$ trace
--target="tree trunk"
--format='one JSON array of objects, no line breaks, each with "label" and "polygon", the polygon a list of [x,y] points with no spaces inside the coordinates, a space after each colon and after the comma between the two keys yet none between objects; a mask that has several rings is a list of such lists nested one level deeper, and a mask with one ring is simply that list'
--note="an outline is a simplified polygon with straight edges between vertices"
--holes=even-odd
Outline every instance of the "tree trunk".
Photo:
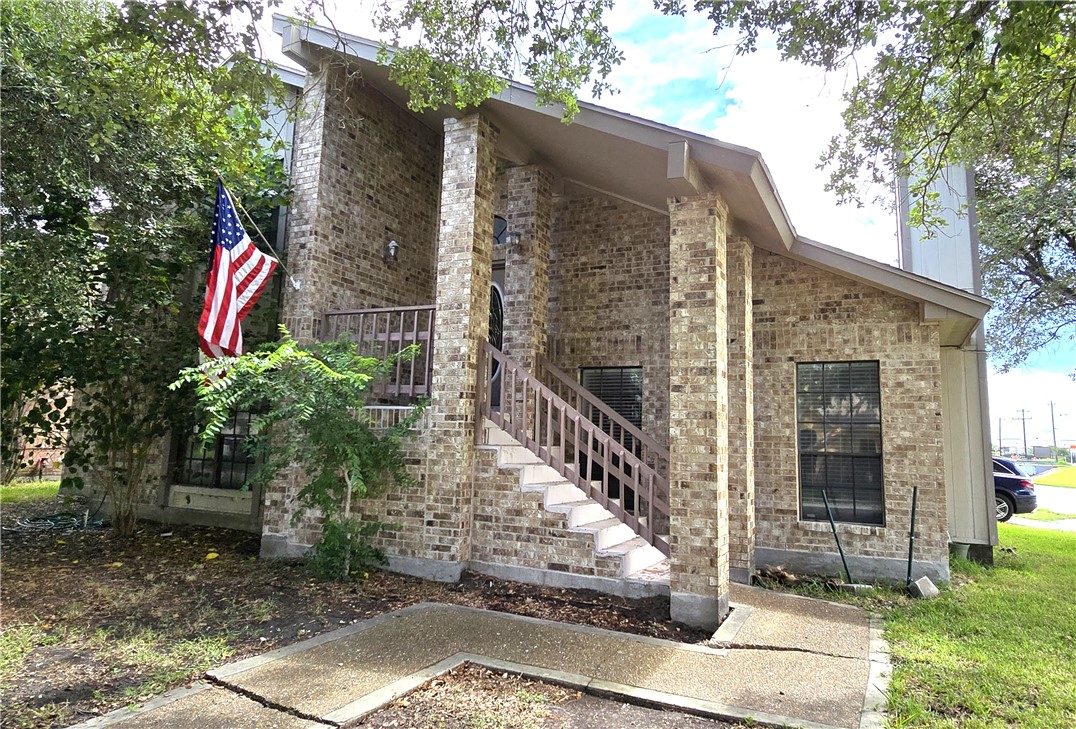
[{"label": "tree trunk", "polygon": [[343,569],[343,578],[345,581],[350,579],[350,569],[352,553],[352,536],[350,506],[351,506],[352,482],[350,471],[345,470],[344,479],[346,489],[344,501],[343,520],[343,525],[345,529],[345,534],[346,544]]}]

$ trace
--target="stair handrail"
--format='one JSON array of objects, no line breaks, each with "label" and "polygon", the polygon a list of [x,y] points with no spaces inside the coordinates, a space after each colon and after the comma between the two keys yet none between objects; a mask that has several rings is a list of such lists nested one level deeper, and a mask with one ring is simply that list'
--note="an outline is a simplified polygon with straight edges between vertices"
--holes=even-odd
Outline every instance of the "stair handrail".
[{"label": "stair handrail", "polygon": [[[478,365],[477,409],[479,418],[486,418],[511,435],[532,453],[629,527],[639,536],[668,557],[669,546],[666,540],[653,529],[656,514],[668,519],[669,512],[667,479],[655,469],[646,463],[522,366],[483,340]],[[579,472],[578,457],[571,469],[566,458],[566,422],[573,422],[577,428],[572,444],[578,448],[585,445],[588,466],[600,459],[603,474],[600,487],[596,487],[589,476]],[[646,501],[648,517],[645,521],[608,495],[608,476],[616,477],[623,489],[631,489],[636,495],[636,513],[639,504]],[[546,443],[541,442],[541,412],[527,413],[528,392],[548,402],[545,420]],[[500,363],[501,409],[493,408],[490,376],[495,370],[493,362]],[[560,435],[561,454],[559,458],[552,448],[555,433]],[[503,415],[507,388],[509,396],[510,418]],[[518,402],[523,402],[521,419],[514,416]],[[527,428],[532,424],[536,427],[533,439]],[[554,408],[560,412],[559,420],[551,417]],[[604,451],[593,449],[591,442],[600,444]],[[580,438],[581,431],[587,435],[586,443]],[[516,387],[517,378],[522,384],[521,388]],[[504,386],[506,382],[512,383],[510,389]]]},{"label": "stair handrail", "polygon": [[[565,372],[540,356],[536,361],[539,378],[548,385],[549,380],[542,375],[547,375],[561,385],[569,389],[577,397],[621,429],[621,434],[626,433],[642,445],[642,452],[636,455],[666,477],[669,458],[669,450],[654,438],[643,431],[614,410],[593,393],[585,388]],[[577,403],[571,403],[576,410],[581,410]],[[627,448],[626,444],[620,439],[621,445]]]}]

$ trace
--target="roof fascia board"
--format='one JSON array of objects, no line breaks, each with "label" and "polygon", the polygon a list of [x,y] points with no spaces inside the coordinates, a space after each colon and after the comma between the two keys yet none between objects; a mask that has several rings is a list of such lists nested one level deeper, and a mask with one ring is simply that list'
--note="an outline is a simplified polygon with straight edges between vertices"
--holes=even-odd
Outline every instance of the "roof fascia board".
[{"label": "roof fascia board", "polygon": [[836,249],[798,236],[788,254],[791,258],[850,278],[911,300],[944,308],[958,315],[982,321],[991,305],[989,300],[953,287],[853,254]]},{"label": "roof fascia board", "polygon": [[691,149],[689,143],[685,140],[678,140],[668,143],[667,177],[676,190],[676,195],[699,195],[709,191],[709,186],[691,155]]}]

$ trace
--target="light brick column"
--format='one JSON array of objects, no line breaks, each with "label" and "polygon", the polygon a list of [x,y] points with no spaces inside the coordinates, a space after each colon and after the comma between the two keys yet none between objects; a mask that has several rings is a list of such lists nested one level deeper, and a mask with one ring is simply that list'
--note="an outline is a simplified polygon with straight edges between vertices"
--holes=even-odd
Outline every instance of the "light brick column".
[{"label": "light brick column", "polygon": [[715,193],[692,198],[670,199],[670,408],[670,582],[672,619],[705,629],[715,628],[729,612],[728,452],[728,420],[726,258],[727,207]]},{"label": "light brick column", "polygon": [[508,223],[507,231],[520,234],[520,242],[507,248],[505,266],[505,299],[504,352],[532,371],[535,357],[545,354],[547,338],[550,232],[552,206],[550,174],[537,164],[506,169],[506,204],[501,212]]},{"label": "light brick column", "polygon": [[728,283],[727,287],[728,313],[728,386],[729,408],[728,426],[730,578],[735,581],[749,584],[754,571],[755,523],[753,362],[753,291],[752,286],[753,246],[747,238],[738,237],[728,240],[727,252]]},{"label": "light brick column", "polygon": [[492,259],[492,229],[495,192],[495,129],[478,114],[459,119],[445,119],[445,130],[436,285],[436,322],[433,349],[433,399],[430,415],[430,445],[426,455],[429,470],[424,541],[428,557],[457,563],[461,568],[469,558],[473,508],[473,477],[475,454],[476,386],[480,341],[487,336]]}]

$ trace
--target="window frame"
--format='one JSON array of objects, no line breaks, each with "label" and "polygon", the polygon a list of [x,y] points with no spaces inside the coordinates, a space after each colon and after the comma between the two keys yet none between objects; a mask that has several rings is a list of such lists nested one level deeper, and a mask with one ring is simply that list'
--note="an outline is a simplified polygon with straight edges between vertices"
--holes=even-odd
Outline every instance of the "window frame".
[{"label": "window frame", "polygon": [[[259,460],[246,452],[245,440],[250,435],[250,427],[257,413],[247,410],[233,412],[229,420],[230,432],[222,432],[217,435],[211,448],[201,445],[198,426],[180,435],[176,448],[176,454],[171,483],[178,486],[189,486],[231,492],[246,492],[248,482],[259,466]],[[243,478],[237,485],[232,477],[228,479],[228,485],[221,485],[226,465],[235,468],[242,465]],[[202,483],[188,476],[195,471],[191,468],[195,461],[206,465],[200,471],[210,471],[209,483]],[[231,445],[231,457],[225,458],[225,445],[229,440]],[[243,432],[238,432],[239,421],[243,420]]]},{"label": "window frame", "polygon": [[[795,361],[794,389],[798,519],[803,522],[824,522],[828,520],[824,507],[818,513],[819,505],[808,506],[808,491],[818,489],[817,499],[821,499],[821,487],[828,491],[835,522],[881,528],[886,527],[886,502],[882,391],[882,374],[880,360]],[[830,471],[834,466],[844,470],[843,477],[852,479],[850,485],[843,488],[850,494],[851,504],[836,503],[833,492],[836,487]],[[855,385],[854,365],[874,365],[874,372],[870,375],[875,389],[865,389]],[[821,465],[823,486],[805,483],[805,459],[814,459],[817,480],[817,468]],[[810,376],[805,367],[821,367],[821,390],[805,389],[805,379]],[[875,453],[866,453],[860,450],[865,440],[856,437],[857,431],[870,433],[876,445]],[[867,499],[877,502],[877,518],[858,514],[857,498],[863,496],[863,511],[873,510]],[[822,438],[815,449],[804,449],[805,431]],[[817,396],[821,414],[813,408],[813,416],[807,416],[803,403]],[[867,417],[856,414],[857,395],[860,402],[867,402]],[[830,416],[829,409],[840,410],[846,405],[832,397],[847,394],[846,410]],[[841,387],[838,366],[846,367],[846,385]],[[832,378],[836,383],[831,390],[828,386],[831,376],[827,366],[834,368]],[[847,440],[847,447],[839,445],[842,440]],[[877,486],[868,482],[877,479]]]}]

